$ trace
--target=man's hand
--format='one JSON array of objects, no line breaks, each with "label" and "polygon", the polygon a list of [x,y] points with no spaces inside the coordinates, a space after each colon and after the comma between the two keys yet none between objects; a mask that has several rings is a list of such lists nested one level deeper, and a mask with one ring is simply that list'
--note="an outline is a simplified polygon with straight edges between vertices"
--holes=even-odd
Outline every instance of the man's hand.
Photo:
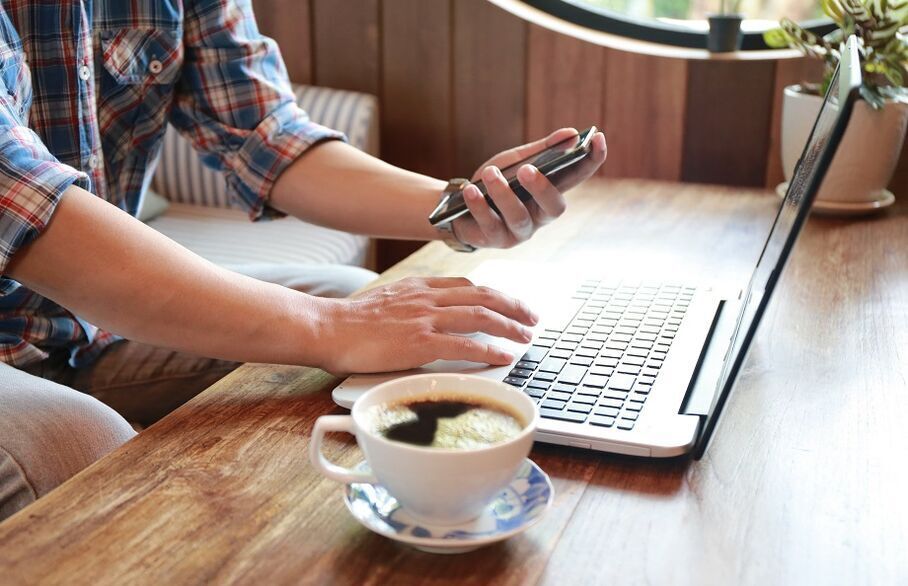
[{"label": "man's hand", "polygon": [[575,129],[565,128],[554,132],[546,138],[502,152],[483,164],[473,177],[473,181],[481,179],[494,203],[501,212],[500,216],[494,212],[474,185],[469,185],[464,191],[464,199],[471,213],[454,221],[453,228],[456,235],[461,241],[479,247],[509,248],[530,238],[538,228],[552,221],[565,211],[566,203],[562,192],[582,182],[594,173],[606,159],[607,151],[605,136],[597,131],[592,140],[592,153],[580,164],[570,169],[570,175],[558,178],[563,191],[555,188],[549,180],[531,165],[523,165],[517,172],[518,180],[534,198],[525,204],[510,189],[500,170],[511,165],[577,134]]},{"label": "man's hand", "polygon": [[523,303],[491,289],[475,286],[466,278],[409,278],[391,284],[366,291],[349,299],[325,301],[326,309],[322,315],[325,330],[318,340],[324,354],[318,365],[332,373],[375,372],[402,370],[417,367],[438,359],[465,360],[496,365],[507,365],[514,357],[500,348],[463,335],[480,332],[526,344],[532,339],[532,332],[527,326],[535,325],[539,319]]}]

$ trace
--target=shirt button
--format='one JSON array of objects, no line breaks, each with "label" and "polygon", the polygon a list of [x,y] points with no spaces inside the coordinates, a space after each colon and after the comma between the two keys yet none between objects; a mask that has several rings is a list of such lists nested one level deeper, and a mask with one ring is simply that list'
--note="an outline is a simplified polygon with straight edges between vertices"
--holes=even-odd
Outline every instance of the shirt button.
[{"label": "shirt button", "polygon": [[95,169],[98,167],[99,163],[99,159],[97,155],[92,154],[88,159],[88,165],[90,169]]},{"label": "shirt button", "polygon": [[87,65],[81,65],[78,70],[78,74],[81,79],[85,81],[89,80],[91,76],[91,68]]},{"label": "shirt button", "polygon": [[149,69],[152,74],[159,74],[162,70],[162,63],[156,59],[152,59],[149,64]]}]

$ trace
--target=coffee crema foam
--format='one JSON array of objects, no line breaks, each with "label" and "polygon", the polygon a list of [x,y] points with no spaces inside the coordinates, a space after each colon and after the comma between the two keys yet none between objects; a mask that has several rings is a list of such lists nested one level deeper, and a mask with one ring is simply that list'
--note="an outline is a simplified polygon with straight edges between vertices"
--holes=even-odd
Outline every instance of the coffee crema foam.
[{"label": "coffee crema foam", "polygon": [[481,398],[467,398],[438,395],[373,406],[367,412],[371,430],[387,439],[424,447],[447,449],[475,449],[487,447],[510,440],[520,434],[526,425],[521,418],[510,409],[495,402]]}]

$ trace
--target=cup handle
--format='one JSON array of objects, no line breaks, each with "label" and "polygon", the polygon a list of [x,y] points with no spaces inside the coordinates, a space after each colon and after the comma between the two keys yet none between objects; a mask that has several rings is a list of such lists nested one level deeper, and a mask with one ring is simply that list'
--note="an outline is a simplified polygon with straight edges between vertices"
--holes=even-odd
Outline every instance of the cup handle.
[{"label": "cup handle", "polygon": [[346,432],[354,435],[354,422],[352,416],[346,415],[331,415],[320,417],[316,420],[311,437],[310,448],[310,461],[320,472],[328,478],[345,484],[356,483],[363,483],[374,484],[378,482],[372,473],[359,472],[330,463],[322,453],[321,448],[325,433],[332,431]]}]

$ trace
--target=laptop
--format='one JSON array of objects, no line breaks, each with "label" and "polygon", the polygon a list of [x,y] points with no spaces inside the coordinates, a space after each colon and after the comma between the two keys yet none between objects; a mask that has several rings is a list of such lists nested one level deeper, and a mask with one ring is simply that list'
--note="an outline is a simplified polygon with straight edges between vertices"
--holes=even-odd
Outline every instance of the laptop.
[{"label": "laptop", "polygon": [[466,362],[438,361],[412,371],[350,376],[333,391],[334,402],[348,409],[360,395],[377,384],[404,375],[431,372],[467,372],[495,378],[524,391],[537,402],[541,417],[536,434],[536,441],[643,457],[670,457],[689,454],[698,460],[704,453],[737,378],[757,328],[845,130],[862,81],[856,37],[850,37],[847,42],[812,131],[746,289],[726,296],[708,287],[656,278],[602,279],[593,274],[578,280],[576,271],[559,272],[557,267],[496,261],[485,263],[469,275],[472,281],[510,292],[517,291],[542,316],[531,343],[525,346],[479,334],[475,335],[513,351],[520,359],[505,368]]}]

